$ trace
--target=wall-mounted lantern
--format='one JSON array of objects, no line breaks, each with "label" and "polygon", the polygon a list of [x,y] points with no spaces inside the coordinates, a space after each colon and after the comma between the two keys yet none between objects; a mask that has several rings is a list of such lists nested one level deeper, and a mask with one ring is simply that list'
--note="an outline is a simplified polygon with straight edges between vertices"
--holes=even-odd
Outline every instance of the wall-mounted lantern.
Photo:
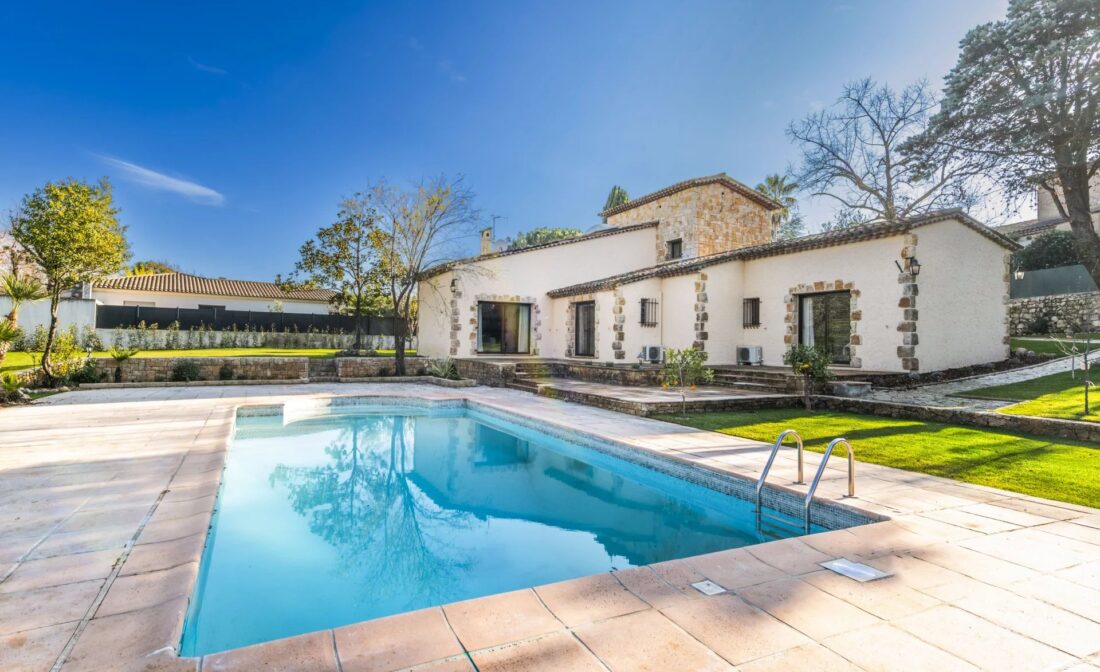
[{"label": "wall-mounted lantern", "polygon": [[919,275],[921,269],[921,265],[917,259],[914,257],[906,260],[905,268],[903,268],[901,263],[895,261],[895,264],[900,273],[909,273],[915,277]]}]

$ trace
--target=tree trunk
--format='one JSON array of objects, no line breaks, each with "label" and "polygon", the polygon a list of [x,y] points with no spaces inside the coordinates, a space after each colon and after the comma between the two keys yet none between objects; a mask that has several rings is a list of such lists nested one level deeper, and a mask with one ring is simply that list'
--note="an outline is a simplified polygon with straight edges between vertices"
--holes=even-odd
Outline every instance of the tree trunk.
[{"label": "tree trunk", "polygon": [[1070,223],[1072,232],[1082,263],[1095,283],[1100,287],[1100,237],[1094,227],[1089,205],[1089,178],[1087,166],[1082,164],[1057,168],[1058,177],[1063,193],[1062,198]]},{"label": "tree trunk", "polygon": [[50,319],[41,364],[47,378],[47,382],[52,385],[55,381],[53,365],[51,352],[56,333],[58,311],[60,300],[60,291],[50,293]]},{"label": "tree trunk", "polygon": [[355,322],[355,338],[354,340],[353,349],[357,351],[362,349],[362,310],[358,303],[354,312]]},{"label": "tree trunk", "polygon": [[406,375],[405,358],[405,341],[406,323],[402,316],[402,310],[395,309],[394,328],[395,366],[395,375],[400,376]]}]

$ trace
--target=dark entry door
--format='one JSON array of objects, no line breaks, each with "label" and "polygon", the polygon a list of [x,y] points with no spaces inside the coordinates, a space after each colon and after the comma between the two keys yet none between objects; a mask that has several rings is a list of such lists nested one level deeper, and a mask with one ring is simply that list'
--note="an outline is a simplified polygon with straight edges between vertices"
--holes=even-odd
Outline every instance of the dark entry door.
[{"label": "dark entry door", "polygon": [[594,302],[583,302],[575,304],[575,340],[574,355],[579,356],[595,356],[595,307]]},{"label": "dark entry door", "polygon": [[851,300],[850,293],[846,291],[807,295],[800,297],[799,328],[800,343],[816,347],[827,353],[834,364],[848,364],[851,360]]}]

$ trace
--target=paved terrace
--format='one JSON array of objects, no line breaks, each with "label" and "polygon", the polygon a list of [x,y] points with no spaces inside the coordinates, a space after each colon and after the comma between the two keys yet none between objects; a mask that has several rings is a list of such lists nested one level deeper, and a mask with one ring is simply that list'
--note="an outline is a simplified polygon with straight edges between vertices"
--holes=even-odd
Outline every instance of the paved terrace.
[{"label": "paved terrace", "polygon": [[[1100,670],[1100,511],[869,465],[859,465],[858,497],[848,503],[892,518],[888,521],[568,581],[338,628],[191,660],[174,656],[212,510],[235,407],[305,395],[408,395],[423,398],[466,398],[599,435],[702,467],[755,477],[766,455],[761,444],[501,389],[375,384],[130,389],[77,392],[53,397],[35,406],[0,411],[0,670],[20,670],[343,670],[497,671],[502,670],[833,670]],[[821,569],[817,563],[842,555],[895,573],[892,577],[863,585]],[[824,499],[840,499],[846,482],[841,459],[820,489]],[[773,470],[775,482],[791,487],[794,451],[785,451]],[[689,586],[706,577],[729,591],[709,598]]]}]

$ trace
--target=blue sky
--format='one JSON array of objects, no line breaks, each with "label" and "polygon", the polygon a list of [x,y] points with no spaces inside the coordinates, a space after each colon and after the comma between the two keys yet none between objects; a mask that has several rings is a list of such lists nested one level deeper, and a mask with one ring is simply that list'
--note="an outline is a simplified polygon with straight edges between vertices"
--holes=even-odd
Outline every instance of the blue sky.
[{"label": "blue sky", "polygon": [[[498,215],[498,238],[539,226],[590,227],[613,183],[637,196],[685,178],[723,171],[751,185],[797,158],[783,131],[790,121],[835,99],[843,82],[868,75],[900,86],[925,76],[937,85],[956,60],[958,40],[974,25],[1004,16],[1005,0],[728,1],[720,2],[612,2],[176,3],[5,3],[0,11],[0,211],[16,207],[22,195],[49,179],[111,177],[136,258],[167,259],[194,273],[263,280],[293,268],[297,247],[319,227],[331,222],[339,199],[381,176],[400,183],[442,173],[465,175],[485,216]],[[830,217],[829,205],[806,203],[812,224]]]}]

